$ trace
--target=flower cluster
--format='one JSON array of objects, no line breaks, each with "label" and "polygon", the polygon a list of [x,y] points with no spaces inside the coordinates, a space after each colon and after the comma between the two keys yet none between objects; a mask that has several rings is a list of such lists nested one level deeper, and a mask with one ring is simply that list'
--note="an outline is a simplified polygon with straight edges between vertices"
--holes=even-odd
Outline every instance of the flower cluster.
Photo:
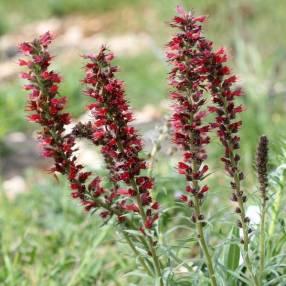
[{"label": "flower cluster", "polygon": [[[235,98],[241,96],[241,89],[234,86],[237,79],[236,75],[231,74],[230,68],[225,64],[228,59],[225,50],[221,48],[214,52],[212,42],[203,37],[201,33],[201,23],[205,21],[205,17],[193,17],[191,13],[186,13],[181,7],[179,10],[180,17],[175,17],[173,26],[178,27],[181,31],[171,44],[171,48],[179,50],[180,54],[185,51],[184,46],[185,41],[180,40],[180,36],[184,35],[184,38],[188,38],[187,53],[192,53],[188,66],[193,60],[195,64],[192,68],[194,75],[189,74],[189,82],[195,78],[201,78],[206,81],[199,85],[203,89],[205,89],[211,93],[213,104],[208,107],[208,111],[215,114],[215,121],[210,124],[210,127],[217,130],[217,134],[224,148],[224,155],[221,159],[224,163],[226,172],[231,178],[230,184],[233,191],[232,196],[232,200],[237,202],[236,212],[240,217],[237,225],[242,228],[243,236],[241,242],[244,246],[244,256],[246,265],[253,280],[256,284],[256,279],[253,272],[249,255],[249,234],[251,230],[249,226],[250,219],[246,216],[244,204],[247,198],[241,187],[241,182],[245,177],[239,166],[240,157],[239,152],[240,145],[239,144],[240,138],[237,134],[242,122],[237,119],[237,114],[243,111],[242,105],[236,105]],[[172,53],[168,56],[177,63],[178,69],[182,71],[187,70],[187,66],[178,62],[176,53]],[[183,80],[179,77],[178,84]]]},{"label": "flower cluster", "polygon": [[[250,219],[244,215],[243,203],[246,201],[246,196],[240,186],[240,182],[245,177],[239,167],[240,157],[238,153],[240,137],[236,134],[241,126],[241,121],[236,119],[237,113],[243,112],[243,107],[235,104],[235,98],[241,95],[241,89],[232,86],[237,80],[236,76],[232,75],[229,67],[225,63],[228,59],[225,51],[222,47],[216,51],[213,50],[213,43],[205,38],[201,33],[202,29],[201,23],[207,19],[203,16],[195,17],[190,13],[186,13],[180,6],[178,10],[180,15],[174,18],[172,26],[178,28],[180,31],[172,40],[169,44],[170,51],[167,56],[173,64],[174,68],[171,74],[171,84],[179,90],[193,98],[192,100],[195,104],[195,108],[199,104],[203,105],[205,100],[201,98],[205,89],[211,93],[214,105],[208,106],[208,112],[216,114],[214,122],[202,127],[197,133],[207,132],[210,129],[216,129],[219,138],[225,149],[224,156],[220,159],[224,162],[226,171],[232,177],[231,186],[234,191],[232,198],[234,201],[238,201],[239,205],[235,211],[241,215],[241,221],[238,222],[239,226],[247,225]],[[192,147],[195,154],[199,154],[198,150],[191,145],[188,136],[186,138],[186,131],[181,131],[183,125],[190,130],[197,126],[192,122],[197,119],[193,105],[189,106],[190,99],[184,101],[181,93],[171,93],[172,98],[176,99],[179,103],[175,108],[176,112],[174,115],[175,129],[178,130],[175,134],[175,142],[181,144],[185,144],[184,149]],[[184,162],[180,162],[179,171],[188,175],[190,166]],[[209,143],[208,137],[205,140],[200,138],[198,146]],[[199,121],[207,114],[207,111],[198,113]],[[191,115],[192,121],[185,114]],[[199,177],[204,175],[198,173]]]},{"label": "flower cluster", "polygon": [[[38,135],[42,150],[43,157],[54,158],[54,165],[51,169],[51,172],[63,174],[67,176],[72,190],[71,194],[73,198],[79,198],[86,211],[88,211],[96,207],[104,207],[104,202],[98,200],[98,198],[104,191],[100,184],[100,178],[96,177],[87,185],[87,180],[92,173],[83,171],[83,166],[77,163],[77,159],[73,152],[76,150],[75,143],[75,136],[72,134],[66,134],[65,130],[65,126],[71,122],[71,118],[70,114],[64,111],[66,103],[66,97],[59,97],[58,89],[61,78],[57,73],[49,69],[52,58],[47,49],[52,40],[52,35],[48,32],[31,42],[23,42],[19,47],[21,52],[29,57],[25,59],[19,59],[19,65],[28,67],[28,72],[21,73],[21,77],[28,80],[29,84],[25,85],[24,89],[29,91],[27,109],[32,114],[28,116],[28,120],[40,124],[42,128]],[[101,215],[105,216],[106,210]]]},{"label": "flower cluster", "polygon": [[[207,19],[203,16],[194,17],[191,12],[187,13],[181,6],[177,8],[179,15],[173,19],[171,26],[177,28],[179,31],[168,44],[169,50],[167,56],[173,67],[170,76],[170,84],[177,90],[171,94],[171,98],[175,100],[173,120],[175,143],[184,149],[184,161],[179,162],[179,173],[184,174],[187,180],[192,182],[191,186],[187,186],[186,191],[200,197],[207,191],[208,187],[198,188],[198,180],[203,179],[208,169],[207,165],[201,165],[206,158],[204,146],[210,142],[207,133],[212,129],[216,129],[219,138],[225,150],[224,155],[221,159],[225,165],[225,169],[232,179],[230,184],[233,191],[232,200],[239,202],[236,211],[240,216],[238,226],[243,228],[243,236],[242,243],[244,243],[247,259],[249,260],[248,254],[249,232],[249,218],[245,215],[244,204],[247,198],[240,186],[244,176],[239,167],[239,140],[238,131],[241,126],[241,121],[236,119],[237,113],[243,112],[243,107],[235,104],[235,98],[241,95],[241,90],[233,86],[237,80],[236,76],[231,74],[230,68],[225,63],[228,59],[224,49],[213,51],[213,43],[205,38],[202,34],[202,24]],[[206,101],[204,95],[205,91],[211,93],[213,104],[202,111]],[[215,113],[215,121],[209,124],[203,124],[203,119],[209,113]],[[188,196],[184,195],[180,199],[193,207],[193,201],[189,200]],[[194,223],[199,218],[193,217]]]},{"label": "flower cluster", "polygon": [[230,68],[225,63],[228,59],[225,49],[221,48],[211,53],[207,62],[206,60],[205,66],[208,71],[208,78],[209,84],[208,88],[212,96],[214,105],[209,107],[209,111],[215,113],[215,123],[212,124],[217,130],[217,134],[224,148],[224,155],[221,159],[224,163],[226,172],[232,179],[230,184],[233,191],[232,198],[233,201],[238,202],[238,206],[235,211],[240,215],[240,220],[237,225],[244,228],[244,238],[242,241],[248,240],[247,233],[252,231],[248,228],[249,219],[245,214],[244,208],[243,204],[246,202],[247,198],[244,192],[241,188],[241,182],[244,178],[244,175],[239,166],[240,158],[239,152],[240,146],[240,139],[238,132],[242,124],[242,121],[237,119],[237,114],[243,112],[243,105],[236,105],[235,98],[242,95],[241,89],[239,87],[235,87],[234,84],[237,80],[237,77],[231,73]]},{"label": "flower cluster", "polygon": [[268,180],[268,175],[267,177],[268,172],[267,168],[268,160],[268,140],[267,136],[264,135],[260,137],[260,138],[257,150],[256,159],[256,168],[257,166],[258,179],[260,184],[260,188],[261,196],[263,200],[264,201],[268,200],[267,194]]},{"label": "flower cluster", "polygon": [[[30,43],[25,42],[20,45],[20,49],[29,59],[21,59],[19,65],[28,67],[28,72],[22,73],[21,77],[28,80],[29,84],[25,85],[25,89],[30,91],[27,108],[32,113],[28,119],[41,125],[41,130],[38,135],[43,151],[43,155],[54,159],[54,165],[51,169],[52,172],[64,174],[69,180],[73,198],[79,198],[86,211],[100,211],[100,215],[104,220],[115,215],[123,226],[120,230],[124,229],[141,230],[144,236],[137,237],[131,234],[127,234],[123,231],[124,236],[147,273],[158,277],[161,285],[163,285],[160,260],[156,253],[156,242],[154,226],[159,216],[159,204],[152,199],[150,191],[153,187],[153,181],[151,177],[142,175],[142,171],[148,168],[146,161],[139,156],[143,143],[130,123],[133,119],[133,115],[126,101],[122,82],[113,77],[118,68],[110,64],[113,56],[106,48],[102,47],[97,55],[87,55],[83,57],[89,61],[85,66],[86,74],[83,82],[86,86],[85,93],[96,101],[86,107],[92,113],[92,121],[84,124],[80,122],[68,133],[65,128],[71,121],[71,114],[64,112],[67,98],[59,96],[58,88],[61,81],[60,75],[49,69],[52,58],[48,51],[48,47],[52,40],[51,33],[47,33]],[[84,137],[90,140],[96,145],[101,147],[101,152],[105,160],[106,166],[109,171],[109,180],[112,185],[112,188],[103,188],[102,179],[97,176],[93,177],[91,172],[86,172],[81,164],[77,163],[76,150],[76,140]],[[135,246],[138,242],[153,259],[154,267],[151,272],[146,260],[150,263],[149,258],[142,258]]]},{"label": "flower cluster", "polygon": [[[200,187],[198,183],[205,177],[209,167],[203,162],[207,159],[206,146],[210,141],[208,134],[211,128],[209,124],[203,122],[209,111],[205,106],[206,100],[205,95],[207,75],[207,71],[205,67],[206,56],[205,52],[208,51],[208,45],[202,40],[200,23],[206,20],[204,17],[193,17],[191,13],[187,13],[180,7],[177,8],[180,15],[175,17],[170,25],[180,30],[171,40],[168,44],[167,58],[173,67],[170,73],[169,78],[170,85],[175,89],[170,95],[174,103],[173,106],[174,112],[172,116],[172,121],[174,142],[183,150],[183,160],[178,163],[178,169],[179,173],[185,175],[188,184],[185,191],[201,200],[208,190],[208,186]],[[186,195],[182,195],[180,199],[193,207],[193,201]],[[199,219],[194,216],[193,220]]]},{"label": "flower cluster", "polygon": [[83,57],[89,61],[85,64],[86,74],[83,82],[86,86],[84,93],[96,101],[87,106],[91,113],[93,118],[91,132],[92,140],[96,145],[101,146],[101,152],[105,159],[106,166],[109,171],[110,180],[113,184],[112,194],[118,208],[125,212],[137,213],[141,216],[145,228],[150,229],[158,217],[158,203],[154,202],[151,197],[150,191],[153,187],[153,179],[147,176],[141,175],[141,172],[147,168],[146,161],[139,156],[139,153],[142,149],[142,142],[135,130],[130,124],[133,119],[133,115],[126,101],[123,86],[123,82],[115,78],[114,74],[118,70],[116,66],[110,65],[114,55],[103,46],[97,54],[90,54]]}]

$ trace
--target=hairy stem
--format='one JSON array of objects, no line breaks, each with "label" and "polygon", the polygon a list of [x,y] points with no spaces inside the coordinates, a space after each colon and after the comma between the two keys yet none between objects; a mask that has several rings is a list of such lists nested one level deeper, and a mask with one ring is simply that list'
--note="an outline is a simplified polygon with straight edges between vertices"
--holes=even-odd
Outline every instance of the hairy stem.
[{"label": "hairy stem", "polygon": [[271,217],[271,223],[269,228],[269,232],[268,233],[271,238],[274,234],[276,225],[278,218],[279,211],[281,207],[282,201],[282,196],[283,188],[280,188],[278,192],[276,193],[275,198],[273,205],[273,209]]},{"label": "hairy stem", "polygon": [[[154,242],[152,238],[148,234],[147,238],[148,244],[148,252],[152,254],[151,255],[153,259],[156,271],[157,276],[160,278],[160,286],[164,286],[162,275],[160,262],[154,246]],[[138,206],[139,209],[139,213],[142,219],[143,223],[147,222],[146,221],[146,214],[144,210],[140,196],[140,192],[139,191],[136,183],[134,178],[131,178],[130,181],[132,186],[136,192],[136,199]],[[124,153],[124,149],[120,141],[118,140],[117,139],[117,143],[119,150],[123,153]]]},{"label": "hairy stem", "polygon": [[150,270],[144,260],[140,255],[132,241],[128,235],[124,230],[123,233],[122,231],[124,237],[126,241],[129,245],[132,250],[133,250],[134,254],[138,257],[141,264],[145,271],[151,276],[152,276],[152,274]]},{"label": "hairy stem", "polygon": [[[158,277],[160,277],[160,286],[164,286],[162,276],[161,267],[160,262],[155,249],[154,246],[154,242],[152,238],[148,234],[147,238],[149,246],[149,249],[153,259]],[[146,219],[146,215],[140,198],[140,194],[135,181],[134,179],[131,179],[131,183],[133,187],[136,191],[136,200],[139,208],[139,212],[141,216],[144,223],[145,223]]]},{"label": "hairy stem", "polygon": [[243,247],[244,253],[243,257],[244,257],[245,264],[249,273],[250,273],[251,278],[253,281],[254,285],[259,285],[259,284],[258,280],[253,271],[252,265],[249,254],[249,240],[248,225],[246,222],[246,214],[243,200],[241,196],[239,173],[238,169],[234,160],[234,155],[232,150],[230,147],[230,159],[232,166],[235,166],[236,170],[234,176],[235,183],[236,185],[235,192],[237,199],[238,204],[240,211],[239,215],[240,215],[243,234]]},{"label": "hairy stem", "polygon": [[[237,202],[240,210],[239,214],[241,219],[241,223],[243,234],[243,247],[244,253],[243,257],[248,271],[250,274],[251,278],[253,281],[254,285],[259,285],[258,281],[256,277],[253,272],[252,264],[249,255],[249,240],[248,225],[246,222],[246,214],[244,206],[244,202],[242,198],[241,191],[240,180],[239,175],[240,171],[235,160],[234,159],[235,155],[230,143],[228,142],[229,157],[231,164],[235,171],[234,170],[233,178],[235,182],[235,189],[234,191],[237,198]],[[227,103],[225,99],[223,97],[224,106],[223,106],[226,111],[227,111]],[[228,127],[229,126],[226,126],[226,130],[228,134],[231,134],[231,132]]]},{"label": "hairy stem", "polygon": [[199,200],[196,195],[194,198],[194,207],[197,220],[196,219],[196,224],[197,236],[199,240],[200,245],[204,255],[208,269],[211,281],[212,286],[217,286],[217,284],[215,274],[211,257],[209,251],[208,246],[206,242],[202,224],[201,221],[198,220],[198,218],[200,214],[200,204]]},{"label": "hairy stem", "polygon": [[[208,246],[205,239],[205,233],[204,235],[203,225],[200,219],[201,212],[200,205],[201,204],[200,200],[197,195],[198,194],[194,194],[194,204],[195,216],[195,220],[197,235],[199,242],[205,258],[212,286],[217,286],[217,282],[216,279],[213,265]],[[198,152],[197,147],[194,143],[195,137],[197,135],[192,132],[192,130],[190,135],[191,139],[190,146],[192,150],[197,150]],[[201,164],[195,160],[193,160],[192,163],[192,168],[194,173],[198,172],[200,168]],[[199,184],[198,180],[193,179],[192,181],[193,189],[197,191],[198,189],[199,191]],[[192,102],[190,92],[188,89],[189,101]],[[193,115],[193,111],[191,114],[191,118],[190,122],[192,123],[194,114]]]},{"label": "hairy stem", "polygon": [[265,219],[266,207],[266,203],[267,202],[263,201],[261,211],[260,231],[260,271],[259,275],[260,285],[262,285],[263,277],[265,262]]}]

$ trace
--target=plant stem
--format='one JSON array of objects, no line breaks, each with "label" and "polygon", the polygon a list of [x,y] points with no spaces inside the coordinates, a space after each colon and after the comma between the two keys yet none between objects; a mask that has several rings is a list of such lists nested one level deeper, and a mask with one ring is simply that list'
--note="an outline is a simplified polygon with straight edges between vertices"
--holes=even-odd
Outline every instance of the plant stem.
[{"label": "plant stem", "polygon": [[[246,267],[253,281],[254,285],[259,285],[257,278],[253,273],[251,261],[249,255],[249,241],[248,226],[246,222],[246,217],[243,199],[242,200],[240,181],[239,175],[240,171],[235,160],[234,159],[235,155],[232,147],[230,142],[228,140],[227,145],[227,147],[229,151],[229,157],[231,165],[234,169],[235,170],[233,176],[234,181],[235,183],[235,187],[234,191],[237,198],[237,200],[240,211],[239,216],[240,214],[242,227],[243,235],[244,254],[243,256]],[[226,115],[228,113],[227,110],[227,103],[225,99],[223,97],[223,101],[224,105],[223,106],[226,111]],[[227,125],[226,128],[226,132],[231,135],[231,132],[228,127]]]},{"label": "plant stem", "polygon": [[[212,286],[217,286],[217,284],[212,261],[209,251],[208,246],[206,242],[202,223],[199,218],[201,214],[200,205],[200,200],[197,195],[198,194],[194,194],[194,207],[196,219],[195,221],[197,234],[201,248],[205,257],[208,270],[211,281]],[[198,153],[197,147],[194,143],[196,135],[191,129],[190,134],[190,146],[191,150],[197,151]],[[192,168],[194,173],[198,172],[200,168],[201,164],[201,162],[199,162],[194,159],[192,162]],[[197,191],[198,189],[199,191],[199,184],[198,180],[194,179],[192,181],[193,189]],[[191,90],[190,92],[189,88],[187,91],[189,100],[189,103],[192,104]],[[190,124],[192,124],[194,118],[194,114],[192,111],[191,113]]]},{"label": "plant stem", "polygon": [[[212,286],[217,286],[217,284],[212,261],[209,251],[208,246],[206,242],[202,223],[200,220],[201,211],[200,206],[200,201],[197,195],[198,194],[194,194],[194,202],[195,218],[195,222],[196,226],[197,236],[199,240],[199,243],[205,257],[208,270],[211,281]],[[199,169],[201,164],[199,163],[195,160],[193,160],[192,167],[193,168],[193,172],[198,172]],[[193,179],[192,183],[193,185],[193,189],[195,190],[199,190],[199,185],[198,181]],[[191,148],[195,150],[196,146],[192,143],[194,139],[194,134],[191,134]]]},{"label": "plant stem", "polygon": [[[154,242],[152,238],[148,234],[147,236],[147,241],[148,243],[147,248],[148,246],[148,251],[151,255],[153,259],[155,268],[156,270],[156,274],[160,279],[160,286],[164,286],[162,275],[160,262],[156,252],[156,250],[154,247]],[[139,213],[142,219],[142,222],[145,223],[146,221],[146,216],[144,208],[140,197],[140,193],[137,186],[136,182],[134,178],[131,178],[130,181],[133,188],[136,192],[136,199],[138,206],[139,209]],[[124,154],[124,149],[120,140],[117,140],[117,145],[119,150]]]},{"label": "plant stem", "polygon": [[[257,278],[253,272],[252,265],[249,255],[249,241],[248,226],[245,220],[246,218],[245,210],[242,198],[240,194],[241,190],[240,189],[240,182],[238,168],[234,175],[234,178],[236,186],[235,191],[237,198],[238,205],[239,205],[241,221],[243,234],[244,255],[243,255],[245,263],[246,266],[249,272],[254,284],[255,285],[259,286],[259,283]],[[232,165],[236,167],[236,166],[232,149],[230,147],[230,160]]]},{"label": "plant stem", "polygon": [[197,234],[201,248],[203,251],[205,257],[211,281],[212,286],[217,286],[214,270],[211,257],[209,253],[209,250],[205,239],[204,234],[202,223],[198,220],[198,218],[200,214],[200,205],[199,200],[196,195],[195,197],[194,195],[194,207],[197,220],[196,221],[196,226]]},{"label": "plant stem", "polygon": [[[159,259],[156,253],[156,251],[154,247],[154,241],[148,234],[147,239],[149,245],[149,249],[151,253],[155,266],[156,272],[158,277],[160,277],[160,286],[164,286],[163,280],[162,278],[161,267]],[[134,190],[136,190],[136,200],[139,208],[139,212],[141,216],[144,223],[145,223],[146,219],[146,215],[140,198],[140,194],[135,181],[132,177],[131,181],[132,187],[133,185]]]},{"label": "plant stem", "polygon": [[124,232],[124,230],[123,230],[123,234],[125,239],[129,245],[131,249],[132,249],[136,256],[138,256],[140,262],[143,267],[147,273],[151,276],[152,276],[152,274],[150,270],[146,264],[144,260],[140,255],[132,241],[129,237],[127,233]]},{"label": "plant stem", "polygon": [[[121,212],[119,210],[112,208],[108,205],[101,201],[97,200],[94,201],[99,205],[97,206],[99,206],[110,211],[112,213],[117,215],[121,215]],[[126,224],[131,228],[134,230],[137,230],[137,228],[134,224],[130,219],[126,218]],[[138,238],[142,244],[147,248],[148,248],[148,244],[144,237],[139,236]],[[136,239],[138,239],[137,238],[133,237]]]},{"label": "plant stem", "polygon": [[[208,269],[209,274],[211,281],[212,286],[217,286],[217,284],[212,261],[209,251],[208,246],[206,242],[202,223],[199,218],[201,214],[200,206],[200,202],[198,197],[196,193],[194,196],[194,207],[196,219],[196,223],[195,221],[197,234],[199,241],[200,245],[204,255]],[[196,161],[193,161],[193,168],[194,172],[198,171],[200,167]],[[195,190],[199,190],[199,185],[197,180],[193,180],[193,186]]]},{"label": "plant stem", "polygon": [[260,232],[260,268],[259,279],[260,285],[262,285],[264,269],[265,261],[265,220],[266,206],[266,202],[264,201],[263,200],[261,212]]}]

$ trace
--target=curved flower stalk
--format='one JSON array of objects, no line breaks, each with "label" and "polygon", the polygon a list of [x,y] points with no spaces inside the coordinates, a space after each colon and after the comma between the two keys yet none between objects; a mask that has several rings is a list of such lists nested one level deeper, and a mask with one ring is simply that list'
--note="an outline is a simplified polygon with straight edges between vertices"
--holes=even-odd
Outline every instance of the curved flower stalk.
[{"label": "curved flower stalk", "polygon": [[[130,110],[125,98],[122,82],[114,78],[114,74],[117,70],[117,67],[111,65],[110,62],[114,56],[103,46],[97,55],[89,55],[83,56],[89,61],[86,65],[86,75],[83,81],[87,86],[85,93],[96,101],[87,107],[91,112],[94,119],[92,123],[92,139],[95,144],[101,146],[101,152],[108,163],[107,166],[110,172],[110,179],[116,186],[114,190],[117,204],[122,210],[139,214],[142,220],[141,230],[148,229],[152,229],[154,223],[158,218],[158,203],[152,201],[150,191],[153,187],[153,178],[141,175],[141,171],[147,169],[146,161],[138,156],[141,150],[143,145],[134,128],[128,124],[133,120],[133,115]],[[120,186],[127,186],[123,189],[118,187]]]},{"label": "curved flower stalk", "polygon": [[[71,114],[63,112],[66,102],[66,97],[59,97],[58,86],[61,81],[60,75],[49,69],[51,58],[47,48],[52,41],[51,35],[47,32],[39,38],[30,43],[26,42],[20,45],[20,50],[29,58],[20,60],[19,65],[28,67],[28,72],[22,73],[21,77],[28,80],[29,84],[23,87],[29,91],[27,109],[32,114],[28,116],[28,120],[40,124],[42,128],[38,135],[42,148],[43,156],[55,159],[51,172],[64,174],[69,180],[73,198],[80,200],[86,211],[100,211],[100,215],[104,220],[111,216],[117,216],[118,222],[133,230],[140,229],[146,235],[147,240],[131,236],[131,239],[124,231],[123,233],[127,241],[139,259],[147,273],[151,273],[143,258],[139,254],[132,240],[140,240],[142,244],[148,247],[147,251],[153,257],[157,276],[161,277],[161,266],[156,251],[156,242],[153,237],[154,231],[154,224],[158,217],[158,203],[151,201],[149,190],[154,186],[151,178],[140,175],[140,170],[147,168],[144,160],[140,159],[138,154],[142,147],[141,141],[136,134],[134,128],[128,126],[128,122],[132,119],[132,115],[124,98],[124,93],[121,87],[121,83],[113,78],[113,73],[116,68],[104,65],[111,61],[111,54],[107,54],[106,49],[101,49],[98,57],[88,56],[92,63],[87,64],[87,74],[84,82],[91,85],[89,92],[92,88],[100,93],[96,103],[89,106],[96,120],[93,125],[78,124],[72,133],[66,134],[65,128],[71,121]],[[110,177],[114,184],[114,188],[110,190],[103,188],[101,184],[101,178],[97,176],[90,180],[92,173],[83,171],[83,166],[77,163],[75,141],[77,137],[88,137],[102,147],[102,152],[106,158],[110,172]],[[137,225],[129,218],[130,214],[141,215],[142,222]],[[119,182],[124,184],[129,188],[119,189]],[[96,74],[101,70],[103,74]]]},{"label": "curved flower stalk", "polygon": [[[91,126],[91,134],[93,143],[101,147],[101,152],[105,159],[106,165],[110,173],[109,178],[113,185],[114,200],[118,208],[132,215],[132,221],[139,219],[138,229],[147,237],[148,247],[154,261],[157,276],[162,277],[160,262],[156,250],[156,246],[154,224],[158,218],[158,212],[159,204],[153,201],[150,192],[153,187],[153,178],[141,175],[141,172],[147,168],[146,161],[139,156],[139,153],[142,149],[143,144],[134,127],[130,126],[133,117],[126,100],[122,82],[113,77],[118,67],[110,65],[114,55],[108,51],[106,47],[102,47],[97,54],[90,54],[83,57],[89,61],[85,64],[86,74],[83,83],[86,85],[85,94],[96,101],[86,107],[91,111],[93,119]],[[123,222],[126,217],[120,217]],[[161,285],[163,285],[163,280],[161,279]]]},{"label": "curved flower stalk", "polygon": [[76,163],[76,156],[74,155],[75,147],[75,137],[70,134],[64,134],[65,128],[71,121],[71,117],[69,113],[63,112],[66,102],[66,98],[58,95],[58,86],[61,81],[60,76],[49,68],[52,57],[50,55],[47,49],[52,40],[50,33],[45,33],[44,35],[30,43],[25,42],[20,45],[20,50],[29,58],[19,60],[19,65],[28,67],[28,72],[22,73],[21,77],[28,80],[29,84],[25,85],[24,89],[30,92],[28,98],[27,111],[32,112],[32,114],[28,116],[28,120],[40,124],[42,128],[37,135],[42,148],[42,156],[54,159],[54,165],[50,171],[54,173],[60,173],[66,175],[69,181],[72,192],[71,194],[73,198],[79,198],[87,211],[97,207],[101,207],[104,202],[99,201],[100,194],[104,191],[100,184],[99,178],[94,179],[87,187],[86,182],[91,173],[82,171],[83,166]]},{"label": "curved flower stalk", "polygon": [[[180,30],[168,44],[168,50],[167,57],[173,67],[170,73],[169,79],[170,85],[175,89],[170,95],[173,102],[173,110],[172,120],[174,143],[178,145],[183,151],[183,160],[178,163],[178,169],[179,173],[185,176],[187,184],[186,189],[186,193],[180,197],[180,200],[186,203],[188,207],[194,208],[192,219],[196,226],[197,236],[206,261],[212,285],[217,285],[212,259],[205,237],[203,228],[205,224],[203,215],[201,209],[204,197],[209,188],[207,185],[203,185],[203,179],[207,176],[208,167],[205,161],[207,159],[206,146],[210,141],[208,134],[210,130],[210,125],[203,122],[208,113],[205,103],[206,101],[205,94],[207,74],[204,65],[206,58],[203,42],[198,41],[201,37],[201,27],[199,23],[204,21],[205,17],[193,17],[191,13],[187,13],[180,7],[177,8],[180,15],[175,17],[170,25]],[[194,48],[201,44],[200,48]]]},{"label": "curved flower stalk", "polygon": [[238,223],[238,227],[242,228],[243,236],[241,240],[244,250],[244,260],[247,268],[255,285],[258,285],[257,277],[255,276],[249,254],[249,246],[250,240],[249,235],[252,231],[249,227],[250,220],[246,215],[244,203],[247,201],[247,197],[241,186],[241,182],[244,180],[244,175],[239,165],[240,159],[239,151],[240,147],[239,143],[240,139],[239,135],[237,134],[242,124],[241,120],[237,119],[237,114],[243,111],[242,105],[236,105],[235,98],[241,96],[241,89],[233,86],[237,80],[236,76],[231,74],[230,68],[224,64],[228,59],[224,49],[220,47],[220,49],[210,54],[209,58],[205,63],[205,67],[208,71],[209,89],[211,93],[214,105],[209,107],[210,111],[215,113],[215,123],[212,124],[217,130],[217,134],[225,150],[224,155],[221,159],[224,163],[226,172],[231,178],[230,184],[233,191],[232,198],[233,201],[237,202],[236,212],[240,217]]}]

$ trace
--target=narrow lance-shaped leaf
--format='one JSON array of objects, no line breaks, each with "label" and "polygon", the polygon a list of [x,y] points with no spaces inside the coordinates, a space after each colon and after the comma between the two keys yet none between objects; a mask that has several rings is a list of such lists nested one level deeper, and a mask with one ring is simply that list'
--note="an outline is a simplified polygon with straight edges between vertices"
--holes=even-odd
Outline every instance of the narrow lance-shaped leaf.
[{"label": "narrow lance-shaped leaf", "polygon": [[[230,232],[229,237],[231,241],[231,243],[225,246],[224,251],[224,265],[228,270],[235,271],[239,265],[240,255],[240,248],[238,244],[234,242],[235,239],[239,241],[239,228],[235,227],[234,226]],[[233,277],[232,276],[232,275],[228,273],[227,276],[226,280],[229,281],[229,286],[233,286],[237,285],[237,279]]]}]

